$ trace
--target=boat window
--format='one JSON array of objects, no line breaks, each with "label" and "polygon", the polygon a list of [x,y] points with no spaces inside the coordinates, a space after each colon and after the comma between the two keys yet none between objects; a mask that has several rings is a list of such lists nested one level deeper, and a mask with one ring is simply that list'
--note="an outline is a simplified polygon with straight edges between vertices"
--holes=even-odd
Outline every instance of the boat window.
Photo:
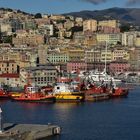
[{"label": "boat window", "polygon": [[60,87],[57,87],[57,89],[60,89]]}]

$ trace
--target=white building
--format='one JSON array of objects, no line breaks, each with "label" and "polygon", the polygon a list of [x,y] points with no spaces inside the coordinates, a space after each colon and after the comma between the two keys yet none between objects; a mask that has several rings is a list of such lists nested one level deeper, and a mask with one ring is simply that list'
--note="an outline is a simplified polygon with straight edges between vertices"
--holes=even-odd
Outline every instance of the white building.
[{"label": "white building", "polygon": [[129,46],[135,46],[135,41],[138,35],[139,37],[140,33],[140,32],[135,32],[137,31],[133,32],[126,32],[122,33],[122,45]]}]

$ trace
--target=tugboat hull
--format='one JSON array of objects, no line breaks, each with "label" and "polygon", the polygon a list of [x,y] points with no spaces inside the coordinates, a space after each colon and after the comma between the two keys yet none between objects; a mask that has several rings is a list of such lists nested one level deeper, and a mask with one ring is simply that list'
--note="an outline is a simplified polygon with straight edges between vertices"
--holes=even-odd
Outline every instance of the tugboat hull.
[{"label": "tugboat hull", "polygon": [[79,102],[83,101],[83,97],[82,96],[70,95],[61,94],[59,95],[60,94],[55,95],[56,101],[57,102]]},{"label": "tugboat hull", "polygon": [[20,98],[13,98],[13,101],[28,102],[41,103],[51,103],[55,102],[55,98],[53,96],[52,98],[48,98],[36,99]]}]

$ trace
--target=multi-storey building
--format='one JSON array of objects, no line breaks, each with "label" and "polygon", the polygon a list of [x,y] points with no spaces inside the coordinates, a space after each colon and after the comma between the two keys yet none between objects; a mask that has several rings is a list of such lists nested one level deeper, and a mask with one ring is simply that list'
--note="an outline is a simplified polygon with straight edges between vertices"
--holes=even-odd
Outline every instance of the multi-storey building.
[{"label": "multi-storey building", "polygon": [[137,36],[135,40],[135,45],[136,47],[140,47],[140,36]]},{"label": "multi-storey building", "polygon": [[96,35],[91,35],[93,36],[86,36],[84,42],[84,44],[88,47],[92,47],[96,45],[97,45]]},{"label": "multi-storey building", "polygon": [[94,32],[97,31],[97,21],[92,19],[88,20],[85,20],[83,23],[83,30],[84,32],[89,30]]},{"label": "multi-storey building", "polygon": [[129,62],[131,66],[131,70],[140,70],[140,48],[138,47],[134,48],[133,47],[130,51],[130,58]]},{"label": "multi-storey building", "polygon": [[106,53],[106,50],[102,50],[101,53],[101,62],[106,62],[104,61],[109,62],[113,61],[112,60],[112,51],[110,50],[109,49]]},{"label": "multi-storey building", "polygon": [[11,19],[10,19],[9,23],[11,24],[12,30],[12,31],[16,32],[14,31],[19,30],[23,29],[23,22],[21,20],[14,18],[16,19],[13,18]]},{"label": "multi-storey building", "polygon": [[80,49],[73,49],[75,50],[70,50],[68,51],[69,55],[69,60],[72,61],[83,61],[84,59],[84,54],[85,54],[84,50]]},{"label": "multi-storey building", "polygon": [[115,62],[111,62],[109,67],[110,71],[110,72],[118,74],[116,73],[122,73],[129,70],[130,68],[130,64],[126,61],[113,61]]},{"label": "multi-storey building", "polygon": [[115,20],[102,20],[104,21],[99,21],[98,24],[98,26],[103,26],[115,28],[118,28],[120,25],[119,21]]},{"label": "multi-storey building", "polygon": [[87,63],[86,63],[83,61],[71,61],[67,63],[67,72],[69,73],[82,71],[86,71],[87,69]]},{"label": "multi-storey building", "polygon": [[16,62],[12,60],[8,60],[10,61],[0,61],[0,73],[18,73],[19,72],[19,68]]},{"label": "multi-storey building", "polygon": [[128,60],[130,59],[130,56],[128,51],[124,49],[114,49],[112,53],[112,61],[116,61],[117,59],[117,61]]},{"label": "multi-storey building", "polygon": [[121,42],[121,34],[117,33],[113,34],[97,34],[97,41],[100,45],[100,43],[104,43],[104,45],[106,41],[108,44],[113,44],[114,45],[118,43],[119,42]]},{"label": "multi-storey building", "polygon": [[97,50],[91,49],[93,50],[89,50],[85,51],[85,62],[89,63],[90,62],[100,62],[101,60],[101,52]]},{"label": "multi-storey building", "polygon": [[61,15],[52,15],[49,17],[50,19],[55,21],[56,20],[65,20],[65,16]]},{"label": "multi-storey building", "polygon": [[120,33],[120,28],[116,28],[105,26],[102,26],[98,27],[98,32],[103,33]]},{"label": "multi-storey building", "polygon": [[36,20],[26,20],[23,24],[23,29],[27,30],[31,30],[29,29],[33,30],[37,29],[37,25],[35,21]]},{"label": "multi-storey building", "polygon": [[40,86],[52,85],[56,82],[57,78],[57,69],[53,66],[41,66],[37,67],[31,67],[26,70],[29,71],[30,71],[30,77],[29,77],[34,84]]},{"label": "multi-storey building", "polygon": [[20,36],[14,37],[12,41],[14,43],[12,44],[18,45],[22,45],[26,44],[31,45],[39,45],[44,44],[44,36],[42,35],[29,35],[25,36]]},{"label": "multi-storey building", "polygon": [[82,43],[80,44],[84,43],[84,41],[85,37],[83,32],[75,32],[73,36],[73,39],[75,43]]},{"label": "multi-storey building", "polygon": [[68,62],[69,60],[69,56],[68,52],[50,52],[47,54],[47,58],[50,63],[57,64],[58,63],[63,64]]},{"label": "multi-storey building", "polygon": [[[104,71],[105,67],[105,62],[90,62],[92,63],[87,63],[87,70],[97,70],[101,72]],[[107,61],[106,66],[106,71],[109,72],[109,64]]]},{"label": "multi-storey building", "polygon": [[138,32],[134,31],[136,32],[132,31],[130,32],[126,32],[122,33],[122,45],[129,46],[133,47],[134,46],[138,43],[137,41],[139,40],[136,40],[137,36],[140,36],[140,32]]},{"label": "multi-storey building", "polygon": [[0,74],[0,85],[6,85],[12,87],[21,87],[20,77],[19,74],[11,73],[2,73],[4,74]]},{"label": "multi-storey building", "polygon": [[12,32],[12,28],[10,24],[1,23],[0,26],[0,31],[2,32],[6,32],[7,34],[11,34]]},{"label": "multi-storey building", "polygon": [[75,23],[76,21],[75,25],[78,26],[83,26],[83,18],[79,17],[78,17],[76,18],[75,19]]},{"label": "multi-storey building", "polygon": [[43,24],[39,26],[38,25],[38,29],[41,34],[44,34],[49,36],[53,36],[54,28],[52,24]]}]

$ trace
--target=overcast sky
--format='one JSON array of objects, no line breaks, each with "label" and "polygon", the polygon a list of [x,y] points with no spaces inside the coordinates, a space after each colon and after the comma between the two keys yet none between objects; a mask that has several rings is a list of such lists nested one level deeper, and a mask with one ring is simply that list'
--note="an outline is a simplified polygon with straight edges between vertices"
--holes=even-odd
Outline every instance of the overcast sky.
[{"label": "overcast sky", "polygon": [[104,9],[114,7],[134,7],[139,8],[140,6],[140,0],[0,0],[0,7],[10,8],[23,10],[23,11],[31,13],[39,13],[37,12],[43,13],[56,14],[72,12],[84,10],[93,10]]}]

